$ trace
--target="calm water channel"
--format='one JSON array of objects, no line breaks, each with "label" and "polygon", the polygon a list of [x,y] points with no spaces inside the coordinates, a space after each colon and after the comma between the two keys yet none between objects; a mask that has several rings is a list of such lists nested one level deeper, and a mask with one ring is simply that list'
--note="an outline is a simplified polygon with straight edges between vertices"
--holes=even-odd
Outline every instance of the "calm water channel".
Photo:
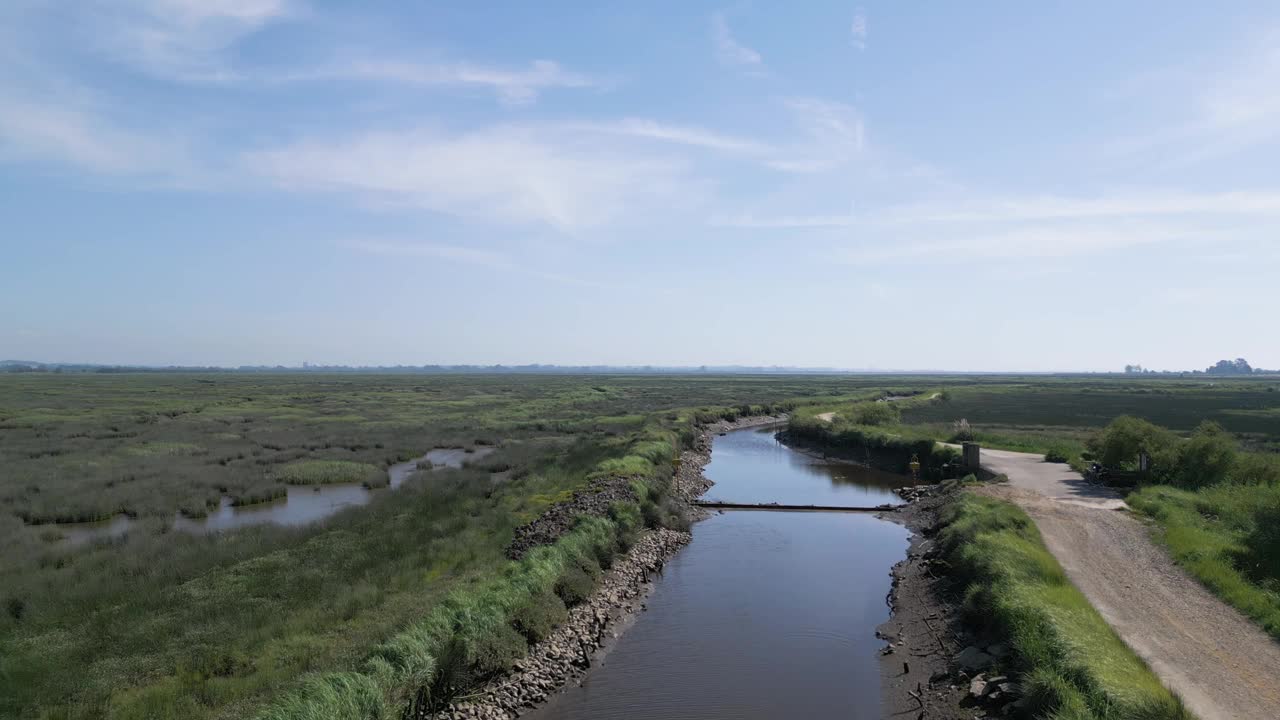
[{"label": "calm water channel", "polygon": [[[370,490],[354,483],[310,486],[288,486],[286,497],[270,502],[238,507],[231,504],[231,498],[223,496],[219,507],[203,518],[188,518],[179,513],[174,518],[174,529],[185,532],[208,533],[267,523],[289,526],[303,525],[323,519],[345,507],[366,504],[378,490]],[[457,467],[488,455],[493,449],[481,447],[468,454],[464,449],[435,449],[420,458],[391,466],[388,471],[390,489],[396,489],[416,471],[419,462],[430,462],[434,468]],[[120,515],[108,521],[54,525],[63,535],[63,541],[74,544],[121,536],[129,530],[133,522],[128,516]],[[51,526],[36,526],[41,529]]]},{"label": "calm water channel", "polygon": [[779,427],[772,426],[735,431],[714,439],[712,459],[704,474],[715,483],[706,498],[725,502],[868,506],[901,503],[900,498],[893,493],[893,489],[913,484],[909,477],[851,464],[830,462],[794,451],[775,439]]},{"label": "calm water channel", "polygon": [[[876,627],[889,618],[886,603],[892,565],[903,558],[909,539],[906,529],[868,514],[753,511],[729,511],[694,525],[694,541],[668,564],[642,614],[579,687],[572,687],[530,716],[539,720],[633,718],[672,720],[700,718],[745,719],[823,717],[880,718],[880,684]],[[778,502],[792,504],[878,504],[896,499],[888,491],[904,479],[850,466],[832,466],[800,455],[773,441],[774,429],[746,429],[715,438],[708,476],[717,482],[710,495],[727,502]]]}]

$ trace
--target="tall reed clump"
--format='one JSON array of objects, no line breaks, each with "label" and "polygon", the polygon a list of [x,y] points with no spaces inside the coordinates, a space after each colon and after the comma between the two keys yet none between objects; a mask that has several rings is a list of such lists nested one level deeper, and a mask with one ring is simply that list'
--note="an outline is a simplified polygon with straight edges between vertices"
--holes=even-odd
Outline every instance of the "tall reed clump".
[{"label": "tall reed clump", "polygon": [[620,551],[620,539],[628,536],[640,522],[638,510],[620,503],[608,517],[582,517],[576,527],[553,545],[534,548],[520,560],[511,562],[499,575],[452,592],[425,617],[374,648],[359,671],[313,675],[259,714],[259,720],[375,720],[400,717],[407,707],[411,712],[440,710],[460,694],[506,671],[528,651],[528,645],[564,619],[567,608],[585,599],[582,577],[594,582],[603,572],[601,561]]},{"label": "tall reed clump", "polygon": [[385,484],[385,472],[373,464],[339,460],[302,460],[286,464],[277,471],[278,480],[283,483],[298,485],[355,483]]},{"label": "tall reed clump", "polygon": [[942,511],[939,548],[954,577],[965,584],[964,609],[969,621],[986,633],[1007,642],[1013,650],[1013,668],[1020,678],[1029,716],[1065,720],[1192,720],[1188,711],[1123,642],[1066,577],[1065,573],[1044,545],[1032,520],[1014,505],[965,491]]}]

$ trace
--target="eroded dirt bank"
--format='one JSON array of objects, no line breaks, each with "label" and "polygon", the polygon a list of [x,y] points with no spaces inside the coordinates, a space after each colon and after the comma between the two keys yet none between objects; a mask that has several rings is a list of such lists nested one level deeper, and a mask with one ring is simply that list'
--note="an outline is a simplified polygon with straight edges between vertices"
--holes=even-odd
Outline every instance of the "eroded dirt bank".
[{"label": "eroded dirt bank", "polygon": [[893,567],[893,586],[888,598],[892,617],[878,628],[877,635],[887,643],[882,651],[881,664],[883,714],[887,717],[928,719],[979,718],[1007,716],[1012,710],[1014,685],[1008,678],[989,672],[989,667],[1007,654],[1006,647],[974,637],[964,628],[960,614],[959,590],[941,568],[934,570],[939,508],[953,499],[958,490],[955,483],[904,488],[900,492],[907,504],[883,518],[905,525],[913,534],[906,558]]},{"label": "eroded dirt bank", "polygon": [[[489,683],[479,691],[461,699],[434,717],[452,719],[473,718],[503,720],[514,718],[541,704],[569,682],[580,679],[611,645],[635,613],[644,610],[644,599],[652,589],[651,577],[660,572],[667,561],[693,538],[690,533],[661,528],[645,532],[628,552],[618,557],[588,600],[571,609],[567,620],[549,637],[531,648],[527,657],[520,661],[512,674]],[[592,484],[564,503],[554,506],[533,522],[518,530],[508,554],[515,558],[538,544],[551,543],[571,527],[573,517],[582,513],[605,513],[610,503],[629,493],[626,482],[607,479]],[[686,504],[702,495],[712,484],[703,474],[703,468],[710,461],[712,438],[722,432],[782,422],[786,417],[765,416],[718,422],[701,428],[692,449],[682,453],[672,487],[672,495]],[[695,517],[703,511],[689,505],[685,511]]]}]

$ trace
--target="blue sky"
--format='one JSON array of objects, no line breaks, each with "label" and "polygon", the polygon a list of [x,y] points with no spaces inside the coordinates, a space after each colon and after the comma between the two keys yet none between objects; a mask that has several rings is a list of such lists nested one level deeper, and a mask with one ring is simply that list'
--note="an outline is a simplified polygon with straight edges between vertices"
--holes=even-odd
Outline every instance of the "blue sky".
[{"label": "blue sky", "polygon": [[1280,294],[1280,12],[1273,3],[902,3],[353,3],[312,0],[8,0],[0,17],[0,358],[161,364],[344,363],[770,364],[885,369],[1028,370],[1202,367],[1227,356],[1280,367],[1280,336],[1270,322]]}]

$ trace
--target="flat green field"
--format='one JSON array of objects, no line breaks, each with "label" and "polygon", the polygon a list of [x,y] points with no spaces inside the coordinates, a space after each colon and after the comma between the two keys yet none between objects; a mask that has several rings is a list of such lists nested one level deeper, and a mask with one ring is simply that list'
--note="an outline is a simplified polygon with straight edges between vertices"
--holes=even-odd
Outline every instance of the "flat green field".
[{"label": "flat green field", "polygon": [[[924,394],[901,404],[901,423],[913,433],[950,434],[955,420],[967,418],[977,433],[1015,443],[1079,442],[1118,414],[1134,414],[1185,432],[1206,418],[1218,421],[1254,448],[1274,448],[1280,435],[1280,381],[1264,378],[1244,380],[1013,377],[408,375],[0,374],[0,683],[0,718],[249,718],[314,674],[363,669],[373,650],[404,635],[462,591],[476,592],[518,571],[503,553],[514,529],[610,468],[642,472],[666,463],[695,420],[780,409],[842,410],[890,392]],[[320,522],[296,527],[263,524],[211,535],[177,527],[217,512],[221,502],[248,505],[294,492],[320,493],[339,486],[369,493],[366,504],[340,510]],[[387,468],[435,448],[496,449],[461,469],[418,473],[397,490],[360,490],[384,485]],[[69,521],[125,523],[126,532],[76,543]]]},{"label": "flat green field", "polygon": [[1280,449],[1280,379],[1259,377],[1238,380],[1086,378],[1005,379],[992,383],[947,387],[947,402],[913,404],[903,412],[904,423],[948,425],[963,417],[979,429],[992,433],[1006,432],[1078,437],[1101,428],[1119,415],[1133,415],[1179,432],[1191,431],[1205,420],[1216,422],[1258,449]]}]

